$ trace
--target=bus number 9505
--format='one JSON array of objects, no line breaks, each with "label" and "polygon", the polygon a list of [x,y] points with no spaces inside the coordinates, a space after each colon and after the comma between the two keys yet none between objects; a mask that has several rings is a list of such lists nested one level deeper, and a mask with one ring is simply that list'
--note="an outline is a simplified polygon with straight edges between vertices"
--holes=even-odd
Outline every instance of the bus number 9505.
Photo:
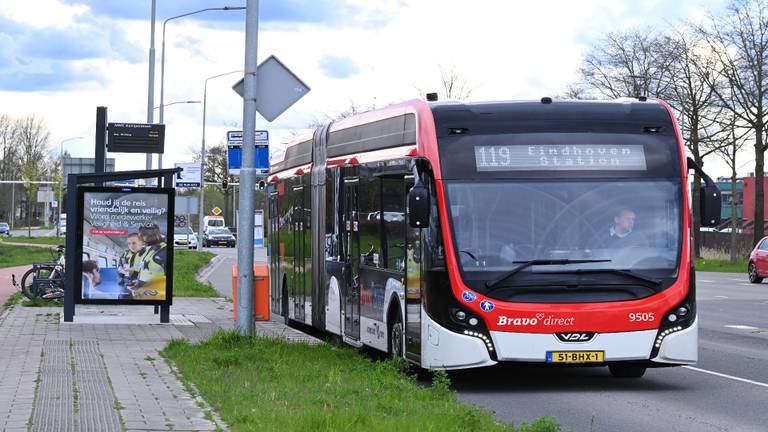
[{"label": "bus number 9505", "polygon": [[632,322],[645,322],[654,321],[655,319],[655,314],[653,313],[629,313],[629,321]]}]

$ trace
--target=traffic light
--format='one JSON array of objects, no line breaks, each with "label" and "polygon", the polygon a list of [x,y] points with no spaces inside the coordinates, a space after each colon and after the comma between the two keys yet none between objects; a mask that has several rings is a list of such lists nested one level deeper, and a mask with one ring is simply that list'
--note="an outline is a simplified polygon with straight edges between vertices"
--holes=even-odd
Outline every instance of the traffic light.
[{"label": "traffic light", "polygon": [[261,180],[258,184],[258,190],[264,190],[266,185],[265,181]]},{"label": "traffic light", "polygon": [[228,178],[224,178],[222,182],[222,187],[225,191],[228,188],[229,182]]}]

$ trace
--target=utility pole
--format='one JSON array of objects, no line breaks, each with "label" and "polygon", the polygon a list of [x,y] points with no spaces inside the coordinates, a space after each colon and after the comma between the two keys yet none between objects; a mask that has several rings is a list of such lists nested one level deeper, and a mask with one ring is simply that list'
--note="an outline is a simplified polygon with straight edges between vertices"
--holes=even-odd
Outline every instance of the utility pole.
[{"label": "utility pole", "polygon": [[[154,90],[155,54],[155,27],[156,5],[156,0],[152,0],[151,9],[151,33],[149,55],[149,67],[148,90],[147,115],[147,124],[153,124],[154,100]],[[152,153],[146,153],[146,170],[152,170]]]},{"label": "utility pole", "polygon": [[237,310],[236,331],[241,335],[252,336],[254,332],[254,275],[253,271],[254,255],[255,176],[255,149],[256,109],[258,26],[258,0],[248,0],[246,12],[246,28],[243,111],[243,138],[242,165],[240,173],[240,183],[241,187],[239,200],[242,213],[238,219],[238,274],[237,285],[238,293],[236,309]]}]

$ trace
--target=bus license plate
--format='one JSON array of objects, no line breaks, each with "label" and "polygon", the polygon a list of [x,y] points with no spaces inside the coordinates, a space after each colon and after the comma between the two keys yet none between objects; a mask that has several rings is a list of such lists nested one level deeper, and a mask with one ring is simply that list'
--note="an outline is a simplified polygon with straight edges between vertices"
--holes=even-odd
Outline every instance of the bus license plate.
[{"label": "bus license plate", "polygon": [[546,358],[547,363],[599,363],[604,361],[604,351],[547,351]]}]

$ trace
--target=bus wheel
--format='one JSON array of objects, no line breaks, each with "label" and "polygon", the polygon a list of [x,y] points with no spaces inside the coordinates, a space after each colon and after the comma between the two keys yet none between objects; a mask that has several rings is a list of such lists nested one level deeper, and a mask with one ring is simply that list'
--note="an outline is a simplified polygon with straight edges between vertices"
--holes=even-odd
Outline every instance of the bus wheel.
[{"label": "bus wheel", "polygon": [[403,357],[403,350],[404,334],[402,320],[400,316],[399,309],[391,324],[389,331],[389,355],[396,358]]},{"label": "bus wheel", "polygon": [[609,370],[612,376],[616,378],[639,378],[643,376],[646,371],[646,367],[644,366],[628,364],[615,364],[613,365],[609,365]]}]

